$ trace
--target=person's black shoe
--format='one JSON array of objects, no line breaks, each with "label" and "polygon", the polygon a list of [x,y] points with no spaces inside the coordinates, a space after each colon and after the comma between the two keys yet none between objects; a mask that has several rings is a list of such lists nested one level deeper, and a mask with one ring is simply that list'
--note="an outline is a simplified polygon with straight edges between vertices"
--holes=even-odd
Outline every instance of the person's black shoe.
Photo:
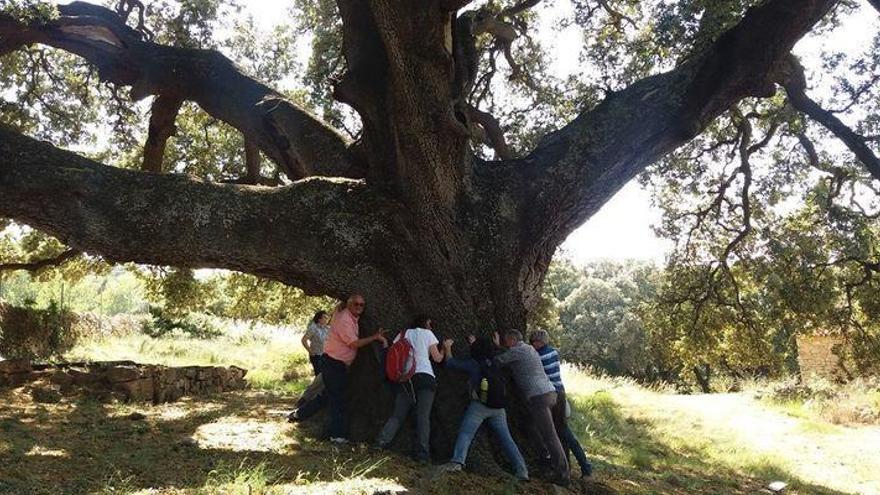
[{"label": "person's black shoe", "polygon": [[567,487],[570,485],[571,481],[569,477],[557,476],[552,482],[556,485],[563,487]]},{"label": "person's black shoe", "polygon": [[296,409],[293,411],[287,416],[288,422],[292,422],[291,423],[300,421],[300,419],[298,413],[298,409]]},{"label": "person's black shoe", "polygon": [[593,471],[593,467],[591,464],[587,464],[587,465],[581,468],[581,477],[584,479],[590,478],[592,475]]}]

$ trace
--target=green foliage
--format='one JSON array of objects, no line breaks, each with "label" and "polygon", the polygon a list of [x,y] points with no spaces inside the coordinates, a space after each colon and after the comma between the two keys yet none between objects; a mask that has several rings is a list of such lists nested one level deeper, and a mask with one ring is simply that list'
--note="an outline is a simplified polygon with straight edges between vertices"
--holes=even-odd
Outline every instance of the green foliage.
[{"label": "green foliage", "polygon": [[16,272],[7,274],[0,278],[0,300],[13,305],[26,305],[29,300],[32,306],[45,307],[53,300],[62,301],[66,308],[77,313],[90,312],[108,316],[120,314],[133,314],[146,312],[148,304],[144,295],[143,283],[129,271],[120,267],[104,275],[89,274],[73,282],[65,281],[63,273],[44,272],[37,278],[25,272]]},{"label": "green foliage", "polygon": [[150,307],[149,312],[151,319],[143,321],[142,332],[150,337],[159,338],[174,336],[182,336],[199,339],[211,339],[222,335],[222,330],[216,326],[207,318],[193,314],[182,316],[168,313],[161,308]]},{"label": "green foliage", "polygon": [[225,26],[226,21],[241,14],[241,6],[236,0],[183,0],[175,1],[161,0],[148,3],[146,18],[151,29],[155,31],[155,40],[160,43],[189,48],[217,48],[217,33]]},{"label": "green foliage", "polygon": [[233,272],[224,276],[217,281],[219,296],[211,308],[214,314],[228,318],[247,320],[256,320],[271,324],[298,324],[312,317],[317,310],[329,310],[336,303],[333,299],[325,297],[310,297],[299,289],[275,282],[248,275]]},{"label": "green foliage", "polygon": [[530,326],[549,329],[566,361],[588,366],[615,375],[628,375],[646,379],[659,379],[663,371],[663,364],[653,349],[640,315],[640,308],[653,298],[660,274],[652,265],[638,262],[615,263],[610,261],[592,263],[580,269],[567,260],[553,262],[548,273],[539,307],[544,310],[534,314]]},{"label": "green foliage", "polygon": [[[654,187],[656,201],[665,213],[657,232],[676,244],[667,262],[664,284],[650,310],[650,326],[664,354],[677,356],[681,368],[703,367],[737,375],[778,373],[795,370],[795,335],[817,331],[841,333],[852,343],[853,358],[861,372],[875,371],[880,351],[880,322],[876,312],[880,282],[880,197],[878,184],[852,157],[835,150],[779,97],[766,100],[744,102],[714,123],[703,135],[671,155],[641,179]],[[839,70],[840,62],[829,62],[829,71]],[[841,85],[840,93],[851,93],[852,86]]]},{"label": "green foliage", "polygon": [[149,268],[137,271],[140,279],[144,282],[148,299],[154,304],[163,307],[163,312],[175,318],[181,318],[190,313],[204,313],[225,318],[259,321],[272,324],[290,324],[299,323],[311,317],[317,310],[330,308],[335,302],[328,298],[306,296],[301,290],[283,284],[236,272],[215,272],[198,277],[193,270],[169,268]]},{"label": "green foliage", "polygon": [[11,358],[43,359],[57,357],[71,349],[75,344],[77,338],[74,315],[63,309],[53,300],[46,309],[37,309],[30,307],[17,307],[0,305],[0,356]]},{"label": "green foliage", "polygon": [[0,0],[0,15],[8,16],[21,23],[28,24],[44,24],[56,19],[58,15],[57,6],[52,3],[40,0]]},{"label": "green foliage", "polygon": [[180,268],[150,267],[143,270],[136,270],[137,274],[144,283],[147,297],[152,303],[159,305],[171,316],[180,317],[193,312],[205,312],[216,293],[214,285],[197,279],[193,270]]}]

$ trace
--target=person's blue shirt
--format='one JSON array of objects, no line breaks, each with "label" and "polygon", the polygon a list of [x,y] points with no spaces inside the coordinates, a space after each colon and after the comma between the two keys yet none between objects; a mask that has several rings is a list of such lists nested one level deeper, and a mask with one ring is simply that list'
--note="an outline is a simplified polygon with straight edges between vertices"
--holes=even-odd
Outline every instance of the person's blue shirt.
[{"label": "person's blue shirt", "polygon": [[561,378],[560,357],[557,349],[549,345],[545,345],[537,351],[541,358],[545,373],[553,385],[557,392],[564,390],[563,382]]}]

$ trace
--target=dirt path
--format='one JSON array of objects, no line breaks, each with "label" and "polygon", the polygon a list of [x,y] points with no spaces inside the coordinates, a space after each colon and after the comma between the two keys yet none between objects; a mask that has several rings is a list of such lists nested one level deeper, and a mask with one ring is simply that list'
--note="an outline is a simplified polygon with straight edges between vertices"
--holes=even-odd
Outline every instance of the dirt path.
[{"label": "dirt path", "polygon": [[689,424],[692,435],[705,435],[708,439],[730,445],[734,448],[745,448],[760,456],[783,462],[787,471],[803,480],[847,493],[870,495],[880,495],[880,427],[850,427],[793,417],[768,407],[745,394],[714,394],[710,395],[656,395],[656,408],[647,413],[657,421],[672,421]]}]

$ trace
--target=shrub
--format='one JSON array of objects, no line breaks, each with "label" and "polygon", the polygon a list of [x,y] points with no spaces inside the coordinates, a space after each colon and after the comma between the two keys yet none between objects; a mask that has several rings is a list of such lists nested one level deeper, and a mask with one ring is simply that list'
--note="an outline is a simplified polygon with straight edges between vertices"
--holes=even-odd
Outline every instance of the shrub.
[{"label": "shrub", "polygon": [[191,314],[180,317],[174,317],[161,308],[150,306],[149,311],[151,318],[142,322],[142,332],[151,337],[158,338],[177,335],[200,339],[211,339],[223,335],[222,331],[205,317],[201,317]]},{"label": "shrub", "polygon": [[845,384],[836,384],[824,379],[814,379],[801,383],[794,378],[789,378],[770,383],[759,389],[755,395],[760,399],[786,406],[795,405],[798,412],[814,416],[835,424],[880,424],[880,378],[859,378]]},{"label": "shrub", "polygon": [[47,359],[59,356],[72,348],[80,336],[76,324],[76,315],[64,310],[53,300],[45,310],[32,307],[19,307],[0,305],[0,355],[9,358]]},{"label": "shrub", "polygon": [[768,399],[775,402],[785,402],[798,401],[803,402],[811,400],[818,401],[833,399],[837,396],[837,387],[832,383],[823,379],[812,380],[808,383],[802,382],[795,377],[790,377],[785,379],[770,383],[764,395]]}]

